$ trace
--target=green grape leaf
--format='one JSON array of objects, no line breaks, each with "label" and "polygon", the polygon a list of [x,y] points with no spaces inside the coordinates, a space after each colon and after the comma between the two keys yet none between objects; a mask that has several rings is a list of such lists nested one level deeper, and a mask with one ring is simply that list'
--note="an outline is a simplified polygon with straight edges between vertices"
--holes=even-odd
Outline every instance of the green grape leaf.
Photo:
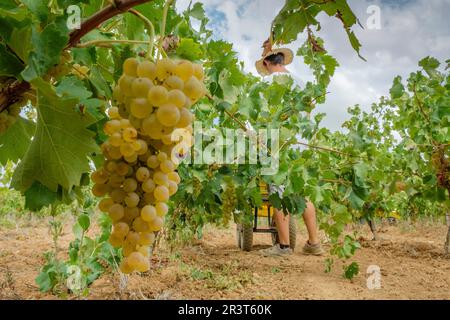
[{"label": "green grape leaf", "polygon": [[22,77],[29,82],[43,75],[52,67],[56,65],[60,62],[60,54],[68,42],[68,36],[67,29],[62,28],[60,23],[59,25],[54,22],[45,27],[41,32],[37,31],[36,28],[33,29],[32,34],[33,51],[29,55],[27,68],[22,73]]},{"label": "green grape leaf", "polygon": [[29,147],[33,135],[35,131],[35,123],[29,120],[19,117],[15,123],[4,133],[0,135],[0,165],[6,165],[7,161],[10,160],[16,162],[23,157]]},{"label": "green grape leaf", "polygon": [[78,223],[84,231],[87,231],[89,228],[90,224],[90,220],[89,215],[86,214],[82,214],[78,219]]},{"label": "green grape leaf", "polygon": [[26,6],[27,6],[30,11],[42,22],[46,22],[48,18],[49,10],[48,5],[49,7],[49,0],[21,0],[22,3]]},{"label": "green grape leaf", "polygon": [[403,94],[405,89],[401,81],[402,80],[400,76],[399,76],[395,78],[394,81],[392,88],[390,90],[391,98],[394,99],[400,98]]},{"label": "green grape leaf", "polygon": [[198,2],[194,4],[194,5],[188,12],[189,16],[190,16],[197,19],[201,21],[205,19],[206,17],[205,11],[203,7],[203,4],[199,2]]},{"label": "green grape leaf", "polygon": [[92,96],[92,92],[86,89],[82,81],[77,78],[78,77],[73,76],[69,76],[63,78],[56,88],[56,93],[60,96],[65,96],[74,98],[78,98],[79,100],[83,100],[88,98]]},{"label": "green grape leaf", "polygon": [[18,76],[23,69],[24,69],[24,65],[22,63],[14,54],[7,50],[6,46],[4,44],[0,43],[0,76]]},{"label": "green grape leaf", "polygon": [[95,122],[90,115],[78,113],[77,99],[65,99],[57,96],[54,87],[42,80],[37,80],[32,83],[37,91],[39,104],[37,126],[34,138],[28,150],[19,164],[13,177],[11,185],[17,190],[26,191],[36,180],[52,191],[56,192],[59,184],[66,190],[71,190],[73,186],[79,185],[83,173],[90,170],[87,156],[100,150],[93,139],[94,133],[85,128]]},{"label": "green grape leaf", "polygon": [[29,189],[24,193],[25,199],[25,207],[32,211],[38,211],[43,208],[53,203],[57,200],[57,193],[51,191],[47,188],[37,181],[35,181]]},{"label": "green grape leaf", "polygon": [[177,49],[177,55],[178,55],[183,58],[194,61],[200,59],[203,55],[203,51],[201,45],[197,43],[192,39],[188,38],[182,38],[179,45]]}]

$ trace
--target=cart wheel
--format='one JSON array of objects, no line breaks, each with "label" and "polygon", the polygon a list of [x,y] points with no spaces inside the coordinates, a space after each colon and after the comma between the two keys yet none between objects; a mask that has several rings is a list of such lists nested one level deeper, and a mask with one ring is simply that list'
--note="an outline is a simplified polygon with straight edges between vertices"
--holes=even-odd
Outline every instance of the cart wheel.
[{"label": "cart wheel", "polygon": [[251,226],[247,226],[239,224],[237,226],[237,244],[240,249],[244,251],[251,251],[253,244],[253,227]]},{"label": "cart wheel", "polygon": [[[294,252],[294,250],[296,246],[296,224],[295,217],[293,220],[292,216],[290,216],[289,227],[289,233],[290,247]],[[278,233],[272,233],[272,241],[273,245],[275,245],[279,243]],[[272,221],[272,227],[275,227],[275,223],[276,222]]]}]

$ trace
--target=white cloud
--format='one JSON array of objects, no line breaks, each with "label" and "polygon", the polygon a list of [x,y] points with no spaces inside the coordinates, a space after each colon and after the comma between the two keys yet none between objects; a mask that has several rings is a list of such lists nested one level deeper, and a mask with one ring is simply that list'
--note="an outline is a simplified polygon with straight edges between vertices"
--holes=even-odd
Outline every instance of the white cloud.
[{"label": "white cloud", "polygon": [[[325,41],[326,47],[330,53],[338,59],[340,65],[329,87],[330,94],[325,105],[319,107],[318,111],[327,113],[324,125],[336,131],[347,117],[346,108],[359,103],[365,110],[382,95],[387,95],[393,79],[397,74],[407,78],[408,74],[418,69],[417,62],[424,57],[430,55],[444,61],[450,58],[450,20],[448,16],[450,9],[450,0],[413,0],[409,1],[349,0],[349,4],[364,26],[369,16],[366,11],[370,5],[378,5],[381,9],[381,30],[374,30],[355,28],[356,33],[362,44],[361,52],[368,62],[361,61],[352,49],[343,30],[341,22],[324,14],[319,17],[323,27],[319,34]],[[246,71],[256,73],[254,62],[261,57],[261,44],[268,36],[271,22],[284,3],[284,0],[204,0],[206,12],[221,12],[225,21],[211,21],[215,28],[214,32],[233,44],[241,59],[245,64]],[[289,68],[301,85],[311,78],[311,73],[298,57]],[[305,41],[303,37],[288,46],[295,50]],[[189,0],[178,0],[178,8],[186,8]]]}]

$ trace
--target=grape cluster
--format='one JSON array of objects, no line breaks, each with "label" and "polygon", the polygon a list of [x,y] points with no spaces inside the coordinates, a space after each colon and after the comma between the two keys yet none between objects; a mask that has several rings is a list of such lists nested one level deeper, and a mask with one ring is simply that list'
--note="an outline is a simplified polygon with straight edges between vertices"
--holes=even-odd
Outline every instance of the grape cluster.
[{"label": "grape cluster", "polygon": [[203,83],[204,73],[201,66],[184,60],[178,61],[166,58],[155,63],[148,61],[139,62],[135,57],[125,60],[123,67],[124,73],[113,90],[115,105],[108,110],[109,120],[104,127],[104,132],[108,135],[108,139],[101,147],[105,160],[104,166],[92,174],[93,185],[92,192],[95,196],[104,197],[99,204],[99,210],[108,213],[113,222],[113,229],[109,241],[115,247],[122,248],[124,258],[120,266],[121,271],[127,274],[135,271],[144,272],[149,269],[149,253],[155,237],[155,233],[163,227],[163,219],[169,209],[168,204],[169,198],[177,192],[180,178],[176,170],[181,158],[185,155],[193,144],[192,131],[193,114],[190,110],[191,106],[204,96],[206,91]]},{"label": "grape cluster", "polygon": [[222,213],[224,221],[224,225],[228,225],[232,218],[237,206],[237,202],[236,189],[234,184],[232,181],[228,181],[226,184],[225,190],[222,194]]}]

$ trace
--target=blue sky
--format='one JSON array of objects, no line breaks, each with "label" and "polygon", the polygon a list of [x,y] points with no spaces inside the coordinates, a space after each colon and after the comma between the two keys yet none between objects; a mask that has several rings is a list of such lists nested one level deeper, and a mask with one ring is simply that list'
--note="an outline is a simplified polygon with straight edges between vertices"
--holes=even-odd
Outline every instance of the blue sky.
[{"label": "blue sky", "polygon": [[[356,33],[362,44],[362,55],[367,59],[367,63],[359,59],[349,44],[340,22],[325,15],[321,16],[322,30],[318,33],[324,39],[329,52],[336,57],[341,65],[331,83],[329,88],[330,94],[326,104],[321,106],[318,111],[328,113],[323,124],[333,130],[338,130],[347,117],[346,108],[359,103],[366,110],[383,95],[387,95],[393,79],[397,74],[406,77],[418,68],[417,62],[424,57],[431,55],[443,61],[450,58],[450,0],[349,0],[348,3],[365,27],[370,16],[367,12],[368,6],[375,5],[380,8],[381,30],[375,30],[355,28]],[[214,32],[214,38],[221,38],[233,43],[239,57],[245,64],[246,71],[256,73],[254,63],[261,54],[261,44],[268,36],[271,22],[284,3],[284,0],[203,0],[206,11],[211,21],[209,26]],[[311,79],[311,73],[304,65],[301,58],[297,58],[289,68],[300,86]],[[177,6],[181,9],[186,8],[190,0],[178,0]],[[302,36],[298,41],[288,46],[296,50],[304,40]]]}]

